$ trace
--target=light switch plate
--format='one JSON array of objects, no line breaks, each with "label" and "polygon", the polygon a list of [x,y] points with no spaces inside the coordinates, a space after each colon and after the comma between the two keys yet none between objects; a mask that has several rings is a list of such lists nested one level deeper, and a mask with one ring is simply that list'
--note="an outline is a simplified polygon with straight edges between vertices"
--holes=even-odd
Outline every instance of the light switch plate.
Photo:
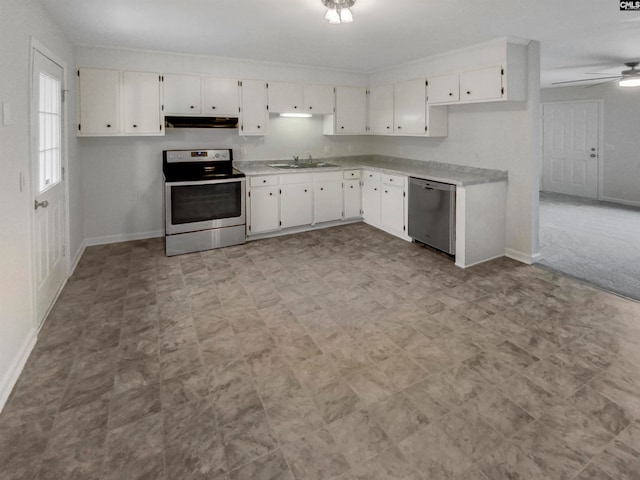
[{"label": "light switch plate", "polygon": [[11,111],[10,103],[8,102],[2,102],[2,122],[3,126],[7,126],[12,124]]}]

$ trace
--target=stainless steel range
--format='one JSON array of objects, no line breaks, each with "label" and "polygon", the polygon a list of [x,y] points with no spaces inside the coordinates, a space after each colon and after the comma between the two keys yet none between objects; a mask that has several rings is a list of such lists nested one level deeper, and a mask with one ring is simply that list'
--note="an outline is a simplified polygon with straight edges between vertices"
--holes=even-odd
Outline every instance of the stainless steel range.
[{"label": "stainless steel range", "polygon": [[213,149],[211,150],[173,150],[163,151],[163,170],[165,178],[165,215],[166,255],[170,256],[245,243],[245,202],[246,182],[244,174],[232,167],[232,149]]}]

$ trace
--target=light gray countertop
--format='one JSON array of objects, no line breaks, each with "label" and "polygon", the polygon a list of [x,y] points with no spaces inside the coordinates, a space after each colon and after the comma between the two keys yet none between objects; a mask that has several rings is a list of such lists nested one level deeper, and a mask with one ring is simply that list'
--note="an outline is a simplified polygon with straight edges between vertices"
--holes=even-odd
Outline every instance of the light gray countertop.
[{"label": "light gray countertop", "polygon": [[[414,160],[396,157],[377,155],[361,155],[357,156],[334,157],[318,159],[313,161],[321,161],[338,165],[333,167],[310,168],[286,170],[269,167],[267,163],[290,163],[290,161],[275,160],[265,161],[242,161],[234,162],[234,166],[248,176],[271,174],[279,174],[344,170],[352,168],[365,168],[383,173],[398,174],[426,179],[461,186],[498,182],[508,180],[508,172],[503,170],[497,170],[463,166],[430,161]],[[305,159],[299,162],[304,163]]]}]

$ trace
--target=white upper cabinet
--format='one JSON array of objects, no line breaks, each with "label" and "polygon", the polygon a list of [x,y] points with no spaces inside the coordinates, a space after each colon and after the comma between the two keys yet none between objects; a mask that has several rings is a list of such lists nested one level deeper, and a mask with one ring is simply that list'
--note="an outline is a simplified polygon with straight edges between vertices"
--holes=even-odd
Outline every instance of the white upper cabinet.
[{"label": "white upper cabinet", "polygon": [[79,68],[78,73],[79,84],[78,89],[79,94],[78,111],[78,135],[117,135],[120,130],[120,70],[113,70],[86,68]]},{"label": "white upper cabinet", "polygon": [[103,69],[82,68],[78,70],[79,83],[78,90],[79,97],[78,108],[78,136],[163,135],[161,105],[161,74],[154,72],[135,72]]},{"label": "white upper cabinet", "polygon": [[394,84],[394,121],[396,133],[402,135],[423,135],[427,132],[426,125],[426,83],[424,79],[411,80]]},{"label": "white upper cabinet", "polygon": [[299,113],[303,112],[304,92],[303,85],[298,83],[278,82],[269,82],[268,87],[268,104],[270,113]]},{"label": "white upper cabinet", "polygon": [[460,96],[462,101],[483,101],[501,99],[504,93],[503,82],[504,69],[500,66],[490,67],[460,72]]},{"label": "white upper cabinet", "polygon": [[309,85],[297,83],[283,82],[268,82],[269,113],[306,113],[323,115],[333,113],[334,105],[334,96],[333,87],[328,85]]},{"label": "white upper cabinet", "polygon": [[205,115],[224,116],[233,117],[238,116],[239,106],[239,83],[237,79],[208,76],[205,76],[203,85],[202,114]]},{"label": "white upper cabinet", "polygon": [[357,87],[335,87],[335,97],[336,101],[334,126],[333,134],[366,134],[367,112],[367,97],[365,88]]},{"label": "white upper cabinet", "polygon": [[202,80],[200,75],[187,75],[165,74],[163,83],[164,93],[164,111],[165,115],[201,115],[201,98]]},{"label": "white upper cabinet", "polygon": [[369,133],[379,135],[388,135],[394,133],[394,89],[393,85],[386,85],[369,88]]},{"label": "white upper cabinet", "polygon": [[267,92],[266,83],[261,80],[241,80],[241,120],[240,135],[265,135],[267,132],[268,121],[267,98]]},{"label": "white upper cabinet", "polygon": [[191,115],[214,116],[237,116],[239,105],[239,88],[237,79],[208,76],[172,74],[164,74],[164,109],[165,115]]},{"label": "white upper cabinet", "polygon": [[334,87],[329,85],[304,84],[304,109],[306,113],[325,115],[332,114],[334,113],[335,102]]},{"label": "white upper cabinet", "polygon": [[144,72],[123,72],[123,133],[137,135],[160,134],[162,130],[161,103],[160,74],[156,73]]},{"label": "white upper cabinet", "polygon": [[432,76],[428,78],[427,95],[429,104],[458,102],[460,98],[459,91],[459,76],[458,72],[453,74],[441,75]]}]

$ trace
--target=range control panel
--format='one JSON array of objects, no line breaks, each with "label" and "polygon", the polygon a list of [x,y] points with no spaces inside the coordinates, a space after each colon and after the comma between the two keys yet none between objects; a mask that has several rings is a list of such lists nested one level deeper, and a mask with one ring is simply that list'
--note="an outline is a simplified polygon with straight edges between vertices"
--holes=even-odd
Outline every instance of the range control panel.
[{"label": "range control panel", "polygon": [[165,152],[165,158],[168,163],[191,162],[232,161],[232,153],[231,149],[213,149],[211,150],[170,150]]}]

